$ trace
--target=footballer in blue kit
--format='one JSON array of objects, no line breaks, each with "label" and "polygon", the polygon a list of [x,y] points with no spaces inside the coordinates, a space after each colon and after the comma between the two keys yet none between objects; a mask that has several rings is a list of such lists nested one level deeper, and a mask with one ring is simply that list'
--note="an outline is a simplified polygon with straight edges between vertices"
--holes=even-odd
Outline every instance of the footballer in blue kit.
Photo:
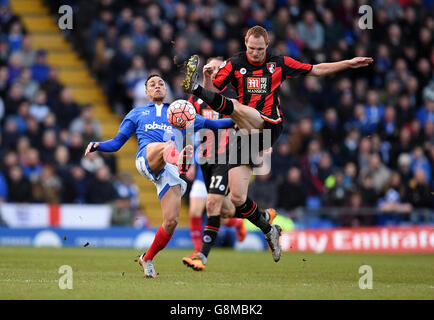
[{"label": "footballer in blue kit", "polygon": [[[136,156],[136,168],[141,174],[155,184],[162,209],[163,222],[156,234],[153,242],[148,251],[140,256],[139,263],[144,269],[145,277],[155,278],[156,274],[153,262],[153,257],[167,245],[176,227],[180,211],[181,198],[186,189],[186,182],[179,177],[178,166],[181,158],[192,157],[193,150],[192,146],[188,146],[179,152],[182,147],[184,137],[188,129],[177,129],[171,126],[167,118],[167,111],[169,104],[163,102],[167,94],[167,89],[164,81],[159,75],[153,74],[146,79],[146,93],[151,102],[144,106],[140,106],[133,109],[125,116],[115,137],[107,141],[101,142],[90,142],[85,152],[85,156],[90,152],[98,151],[113,152],[118,151],[135,132],[137,136],[138,148]],[[209,120],[197,114],[193,126],[195,131],[205,128],[215,130],[229,128],[235,125],[231,119]]]}]

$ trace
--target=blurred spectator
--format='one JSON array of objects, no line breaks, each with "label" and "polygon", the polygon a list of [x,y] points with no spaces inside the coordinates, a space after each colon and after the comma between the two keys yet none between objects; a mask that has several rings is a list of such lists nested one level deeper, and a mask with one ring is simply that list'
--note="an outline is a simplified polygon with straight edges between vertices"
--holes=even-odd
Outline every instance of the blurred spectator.
[{"label": "blurred spectator", "polygon": [[323,196],[323,205],[332,207],[337,206],[343,206],[347,201],[346,197],[347,195],[347,191],[345,185],[344,173],[342,171],[338,171],[333,174],[328,176],[325,182],[326,190]]},{"label": "blurred spectator", "polygon": [[54,107],[57,104],[60,92],[63,87],[59,80],[59,69],[56,67],[51,67],[48,73],[48,75],[47,79],[40,83],[40,89],[44,90],[47,94],[47,104]]},{"label": "blurred spectator", "polygon": [[320,23],[316,21],[315,15],[312,11],[308,10],[303,15],[303,20],[296,24],[297,35],[302,41],[306,43],[307,47],[312,50],[319,50],[323,46],[324,42],[324,29]]},{"label": "blurred spectator", "polygon": [[11,53],[9,58],[8,65],[8,81],[9,83],[13,83],[18,78],[21,71],[23,67],[21,54],[18,52],[13,52],[15,53]]},{"label": "blurred spectator", "polygon": [[287,54],[296,59],[301,57],[302,53],[303,50],[305,46],[305,42],[298,36],[295,26],[291,24],[286,25],[285,34],[285,42],[287,53]]},{"label": "blurred spectator", "polygon": [[404,92],[399,95],[399,97],[397,102],[398,110],[397,108],[398,120],[398,124],[400,128],[404,125],[409,123],[411,120],[413,116],[413,111],[410,100],[409,95]]},{"label": "blurred spectator", "polygon": [[367,102],[365,106],[365,111],[367,122],[370,128],[368,132],[366,133],[371,134],[374,130],[377,129],[378,124],[382,121],[384,114],[384,106],[378,102],[378,95],[376,91],[372,90],[369,90],[367,96]]},{"label": "blurred spectator", "polygon": [[338,118],[336,110],[332,108],[330,108],[325,111],[324,118],[324,124],[320,131],[323,142],[327,147],[328,150],[334,154],[338,153],[339,149],[338,145],[344,133],[343,129]]},{"label": "blurred spectator", "polygon": [[105,165],[103,159],[98,155],[99,154],[94,152],[92,155],[88,156],[82,158],[80,163],[83,169],[88,173],[94,174],[99,169]]},{"label": "blurred spectator", "polygon": [[302,181],[300,168],[293,167],[288,170],[286,178],[279,186],[277,206],[278,208],[282,208],[288,211],[292,210],[298,207],[304,207],[306,204],[307,195],[305,187]]},{"label": "blurred spectator", "polygon": [[11,52],[14,52],[20,50],[22,43],[23,35],[23,31],[22,26],[20,21],[15,21],[10,25],[8,39]]},{"label": "blurred spectator", "polygon": [[378,198],[379,193],[374,189],[373,180],[373,178],[371,174],[367,174],[367,175],[363,177],[361,184],[360,189],[362,196],[363,201],[366,205],[367,206],[372,207],[376,205]]},{"label": "blurred spectator", "polygon": [[8,184],[6,179],[2,173],[0,171],[0,204],[6,202],[8,199]]},{"label": "blurred spectator", "polygon": [[424,126],[426,121],[433,122],[434,122],[434,95],[433,97],[429,96],[427,96],[425,100],[425,105],[417,111],[416,115],[422,126]]},{"label": "blurred spectator", "polygon": [[61,202],[64,203],[74,203],[76,193],[74,187],[73,181],[70,170],[71,166],[69,162],[69,153],[67,148],[63,145],[58,145],[55,151],[54,160],[55,167],[57,168],[56,172],[57,176],[60,178],[62,187]]},{"label": "blurred spectator", "polygon": [[23,68],[21,72],[19,77],[17,81],[22,87],[23,91],[23,95],[27,100],[31,101],[35,95],[35,94],[39,87],[39,85],[36,81],[32,80],[32,74],[30,69],[28,68]]},{"label": "blurred spectator", "polygon": [[365,167],[361,168],[360,174],[360,178],[363,180],[366,175],[372,175],[373,186],[377,193],[379,193],[382,191],[390,176],[390,171],[381,161],[380,156],[376,153],[372,153],[369,157],[368,163]]},{"label": "blurred spectator", "polygon": [[147,71],[145,67],[144,60],[142,56],[137,54],[133,56],[131,65],[130,69],[126,72],[125,77],[125,87],[126,87],[128,91],[128,95],[130,99],[133,99],[133,91],[132,91],[135,85],[140,81],[147,78]]},{"label": "blurred spectator", "polygon": [[61,192],[62,186],[60,178],[55,174],[55,170],[53,166],[48,164],[45,164],[42,169],[41,175],[36,179],[32,181],[33,197],[34,201],[39,202],[51,204],[59,204],[61,200]]},{"label": "blurred spectator", "polygon": [[[0,66],[0,98],[2,99],[2,103],[5,98],[7,94],[9,87],[8,76],[9,78],[8,71],[9,73],[7,66],[3,65],[4,66]],[[0,46],[1,48],[1,44],[0,42]],[[2,111],[4,114],[4,110]],[[2,108],[3,110],[4,108],[4,107]]]},{"label": "blurred spectator", "polygon": [[43,163],[53,163],[55,159],[55,152],[57,144],[57,136],[55,131],[50,129],[48,129],[43,132],[42,137],[41,159]]},{"label": "blurred spectator", "polygon": [[408,153],[401,153],[398,158],[397,163],[399,172],[404,185],[407,185],[409,181],[412,176],[411,167],[412,158],[411,157]]},{"label": "blurred spectator", "polygon": [[71,123],[69,127],[69,131],[72,132],[76,132],[82,134],[85,132],[85,126],[90,125],[94,139],[93,140],[97,141],[100,139],[101,135],[101,127],[100,122],[94,119],[92,114],[92,110],[90,107],[86,106],[81,109],[80,116],[75,118]]},{"label": "blurred spectator", "polygon": [[134,43],[132,39],[127,36],[123,36],[119,42],[119,49],[111,60],[109,67],[109,82],[108,93],[109,101],[113,106],[117,101],[116,96],[123,92],[122,75],[128,70],[130,66],[131,59],[134,53]]},{"label": "blurred spectator", "polygon": [[304,156],[301,157],[300,163],[300,167],[302,174],[303,179],[307,185],[307,189],[308,195],[315,196],[321,194],[324,190],[323,184],[318,175],[318,168],[321,158],[322,154],[321,149],[321,145],[317,139],[314,139],[309,142],[308,149]]},{"label": "blurred spectator", "polygon": [[345,140],[341,144],[339,150],[339,155],[337,159],[339,165],[343,165],[348,162],[358,162],[357,155],[360,136],[360,133],[358,129],[354,128],[350,130],[346,136]]},{"label": "blurred spectator", "polygon": [[32,117],[28,117],[26,120],[26,124],[27,130],[26,135],[29,139],[31,143],[31,145],[37,148],[41,147],[41,137],[42,133],[40,129],[42,127],[36,119]]},{"label": "blurred spectator", "polygon": [[289,142],[284,140],[277,144],[277,146],[271,155],[271,159],[272,177],[274,181],[281,182],[285,177],[287,173],[289,168],[296,165],[296,160],[295,162],[294,156],[291,152],[291,148]]},{"label": "blurred spectator", "polygon": [[53,110],[58,120],[58,124],[61,129],[67,129],[72,121],[77,117],[80,113],[81,106],[74,101],[71,89],[67,87],[61,89],[59,96],[59,102],[53,106]]},{"label": "blurred spectator", "polygon": [[114,186],[117,192],[119,198],[126,199],[126,198],[130,200],[128,204],[132,207],[130,208],[135,208],[139,207],[139,203],[138,196],[139,190],[137,186],[135,185],[133,180],[130,174],[126,172],[123,172],[119,174],[119,178],[116,182],[115,180]]},{"label": "blurred spectator", "polygon": [[407,193],[406,186],[401,179],[401,175],[396,171],[392,171],[389,180],[386,185],[384,194],[385,192],[386,194],[388,190],[393,189],[398,192],[400,199],[406,199],[407,197]]},{"label": "blurred spectator", "polygon": [[112,206],[111,224],[118,226],[132,226],[135,215],[135,211],[131,206],[131,199],[128,197],[123,197],[119,196],[114,202]]},{"label": "blurred spectator", "polygon": [[[277,12],[272,22],[273,26],[273,28],[276,38],[277,41],[284,40],[286,37],[286,29],[290,22],[289,17],[289,11],[284,7],[280,7]],[[232,14],[229,16],[235,16],[236,18],[236,15]]]},{"label": "blurred spectator", "polygon": [[43,122],[43,121],[50,111],[50,107],[46,104],[47,100],[46,93],[42,90],[38,90],[35,95],[34,98],[33,103],[30,107],[29,112],[31,116],[35,118],[38,122]]},{"label": "blurred spectator", "polygon": [[340,22],[336,20],[334,16],[333,11],[329,9],[325,9],[322,14],[322,20],[324,24],[324,45],[329,48],[334,47],[344,36],[344,30]]},{"label": "blurred spectator", "polygon": [[136,228],[148,228],[150,225],[150,221],[145,212],[141,207],[139,207],[134,210],[134,217],[133,226]]},{"label": "blurred spectator", "polygon": [[329,153],[327,152],[321,152],[321,157],[318,164],[318,177],[322,184],[324,185],[328,177],[332,175],[333,173],[333,164],[332,159]]},{"label": "blurred spectator", "polygon": [[10,167],[8,174],[8,201],[14,203],[27,203],[33,201],[32,191],[32,187],[29,179],[24,176],[21,167],[17,165]]},{"label": "blurred spectator", "polygon": [[6,117],[7,115],[14,114],[18,108],[19,105],[25,100],[23,94],[23,90],[22,86],[18,83],[13,83],[10,88],[4,100],[4,116]]},{"label": "blurred spectator", "polygon": [[386,191],[385,197],[380,199],[378,203],[378,207],[381,213],[410,213],[412,209],[412,205],[409,203],[404,203],[402,202],[398,192],[394,189],[392,188]]},{"label": "blurred spectator", "polygon": [[18,51],[20,54],[22,58],[22,64],[23,68],[30,68],[34,63],[36,59],[37,54],[35,49],[33,49],[32,44],[32,40],[31,36],[27,34],[23,36],[21,43],[21,47],[19,51]]},{"label": "blurred spectator", "polygon": [[146,32],[146,25],[145,21],[143,17],[138,16],[133,19],[132,25],[132,29],[130,33],[132,38],[132,40],[134,43],[134,48],[136,52],[143,52],[149,39],[149,37],[147,33]]},{"label": "blurred spectator", "polygon": [[81,160],[83,156],[83,148],[85,147],[83,142],[83,138],[81,134],[74,132],[73,132],[69,134],[69,141],[68,148],[70,155],[70,159],[72,163],[76,164],[80,163]]},{"label": "blurred spectator", "polygon": [[40,154],[38,150],[34,148],[29,148],[31,149],[26,150],[26,152],[24,155],[23,163],[21,163],[22,169],[23,169],[23,173],[26,178],[31,180],[35,179],[41,175],[42,169],[42,164],[40,160]]},{"label": "blurred spectator", "polygon": [[276,206],[278,197],[278,189],[276,184],[271,178],[271,171],[270,173],[256,176],[255,180],[250,184],[249,189],[249,197],[255,200],[259,207],[264,208],[272,208]]},{"label": "blurred spectator", "polygon": [[384,117],[380,122],[378,128],[378,132],[383,140],[389,141],[391,143],[397,141],[399,133],[398,126],[396,118],[396,112],[394,107],[392,106],[387,106],[384,113]]},{"label": "blurred spectator", "polygon": [[344,29],[348,30],[352,28],[352,26],[354,19],[357,15],[357,9],[353,1],[351,0],[344,0],[341,5],[337,6],[336,13],[335,15],[337,20],[341,23],[344,28]]},{"label": "blurred spectator", "polygon": [[407,198],[410,203],[416,208],[434,208],[434,203],[433,198],[429,184],[426,176],[426,172],[421,168],[415,170],[413,178],[409,181],[408,186],[408,193]]},{"label": "blurred spectator", "polygon": [[425,173],[425,176],[428,183],[430,183],[431,171],[431,166],[427,158],[424,154],[422,147],[418,146],[416,147],[415,147],[412,153],[412,158],[411,169],[413,173],[418,169],[422,169]]},{"label": "blurred spectator", "polygon": [[344,209],[340,210],[337,219],[339,226],[344,227],[354,227],[369,226],[374,224],[374,220],[373,216],[369,215],[363,213],[363,209],[365,209],[366,205],[363,200],[363,195],[358,191],[356,190],[349,193],[345,201]]},{"label": "blurred spectator", "polygon": [[42,82],[46,80],[48,77],[49,72],[50,68],[48,64],[47,63],[46,57],[47,53],[45,50],[38,50],[37,52],[35,61],[31,68],[33,79],[38,82]]},{"label": "blurred spectator", "polygon": [[111,176],[110,171],[108,167],[103,165],[96,170],[95,175],[95,179],[90,179],[87,184],[86,189],[86,202],[89,203],[99,204],[113,202],[116,198],[116,191],[111,181]]}]

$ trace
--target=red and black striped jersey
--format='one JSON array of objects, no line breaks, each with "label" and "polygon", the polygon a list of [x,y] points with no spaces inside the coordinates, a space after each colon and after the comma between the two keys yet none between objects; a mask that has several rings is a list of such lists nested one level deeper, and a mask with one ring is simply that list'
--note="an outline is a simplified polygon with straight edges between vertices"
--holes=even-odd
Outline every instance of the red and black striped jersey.
[{"label": "red and black striped jersey", "polygon": [[215,86],[218,90],[222,90],[230,83],[237,93],[237,98],[240,103],[244,104],[256,109],[261,113],[264,120],[274,123],[278,123],[282,121],[279,108],[280,104],[280,85],[284,80],[308,73],[312,68],[312,64],[302,63],[287,56],[274,56],[267,52],[264,61],[258,64],[254,64],[248,59],[247,52],[245,51],[237,54],[223,62],[213,82]]}]

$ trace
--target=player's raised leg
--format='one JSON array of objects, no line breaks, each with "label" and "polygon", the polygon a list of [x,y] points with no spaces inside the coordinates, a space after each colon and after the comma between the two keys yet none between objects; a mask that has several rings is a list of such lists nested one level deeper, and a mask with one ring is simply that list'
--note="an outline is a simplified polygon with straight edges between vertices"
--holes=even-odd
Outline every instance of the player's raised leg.
[{"label": "player's raised leg", "polygon": [[249,131],[253,129],[263,129],[263,120],[258,111],[253,108],[244,105],[238,102],[237,100],[228,98],[214,91],[206,89],[196,82],[198,75],[199,58],[196,54],[190,58],[187,64],[187,73],[183,83],[183,88],[185,92],[193,94],[204,101],[214,110],[222,114],[230,116],[240,129],[244,129]]},{"label": "player's raised leg", "polygon": [[146,150],[147,156],[147,161],[152,171],[157,174],[162,170],[167,163],[172,164],[178,166],[178,172],[184,175],[190,166],[191,162],[190,160],[193,154],[193,147],[190,145],[188,145],[180,152],[177,150],[173,141],[168,141],[164,143],[153,143],[149,144]]}]

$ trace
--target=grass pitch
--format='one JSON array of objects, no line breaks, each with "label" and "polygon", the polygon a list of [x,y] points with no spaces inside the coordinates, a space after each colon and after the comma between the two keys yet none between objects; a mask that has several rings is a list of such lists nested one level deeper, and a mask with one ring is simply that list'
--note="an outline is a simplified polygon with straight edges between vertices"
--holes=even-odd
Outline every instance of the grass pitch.
[{"label": "grass pitch", "polygon": [[[164,250],[155,257],[155,266],[159,276],[155,279],[147,279],[143,277],[143,271],[134,260],[141,251],[122,249],[74,248],[51,249],[45,248],[24,248],[0,247],[0,299],[150,299],[199,300],[234,299],[247,300],[332,299],[434,299],[434,255],[384,255],[284,253],[280,262],[274,264],[270,252],[242,252],[225,249],[214,249],[209,257],[207,269],[202,272],[195,272],[182,264],[181,258],[191,252],[184,250]],[[73,290],[60,290],[59,285],[59,268],[62,264],[72,266],[73,276]],[[373,272],[373,289],[360,290],[359,285],[359,268],[363,265],[371,265]]]}]

